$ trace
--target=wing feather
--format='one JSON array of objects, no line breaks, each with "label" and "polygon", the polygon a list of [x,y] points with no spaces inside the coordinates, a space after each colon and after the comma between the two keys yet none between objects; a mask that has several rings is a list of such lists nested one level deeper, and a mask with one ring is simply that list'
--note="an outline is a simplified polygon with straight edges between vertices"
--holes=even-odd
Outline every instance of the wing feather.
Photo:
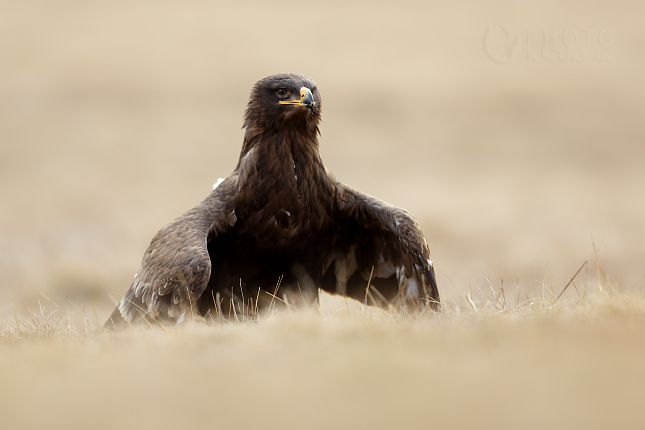
[{"label": "wing feather", "polygon": [[[428,302],[433,309],[438,309],[439,296],[429,249],[420,227],[414,218],[405,210],[353,189],[338,182],[338,230],[334,253],[335,264],[331,266],[335,268],[336,292],[348,295],[362,301],[367,297],[367,284],[371,277],[371,287],[376,288],[385,303],[379,303],[385,307],[397,300],[403,303],[418,303],[422,301]],[[322,288],[331,290],[330,286]]]},{"label": "wing feather", "polygon": [[234,224],[236,220],[232,205],[236,182],[236,177],[232,176],[219,185],[205,200],[160,230],[153,238],[143,257],[141,265],[130,288],[106,323],[105,328],[115,328],[138,321],[153,320],[165,325],[176,323],[177,319],[194,306],[208,284],[211,274],[211,263],[207,247],[208,242],[214,240]]}]

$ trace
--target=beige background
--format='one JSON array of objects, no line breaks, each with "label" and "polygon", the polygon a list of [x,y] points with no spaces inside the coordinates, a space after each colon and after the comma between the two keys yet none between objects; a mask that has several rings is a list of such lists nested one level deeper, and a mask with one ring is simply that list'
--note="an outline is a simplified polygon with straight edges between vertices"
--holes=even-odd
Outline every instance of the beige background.
[{"label": "beige background", "polygon": [[[492,284],[542,295],[542,282],[558,292],[586,259],[594,256],[593,238],[603,269],[623,291],[638,291],[643,284],[645,247],[644,159],[645,69],[645,4],[636,2],[513,2],[300,2],[254,3],[139,1],[5,1],[0,4],[0,293],[1,318],[14,313],[29,315],[45,297],[64,306],[93,306],[99,322],[113,306],[107,295],[125,291],[154,232],[205,197],[218,177],[228,175],[236,163],[242,138],[241,119],[251,85],[266,75],[287,71],[302,72],[316,79],[324,99],[321,151],[328,168],[345,183],[407,209],[419,220],[431,247],[441,289],[449,300],[488,277]],[[592,282],[595,273],[591,264],[578,282]]]}]

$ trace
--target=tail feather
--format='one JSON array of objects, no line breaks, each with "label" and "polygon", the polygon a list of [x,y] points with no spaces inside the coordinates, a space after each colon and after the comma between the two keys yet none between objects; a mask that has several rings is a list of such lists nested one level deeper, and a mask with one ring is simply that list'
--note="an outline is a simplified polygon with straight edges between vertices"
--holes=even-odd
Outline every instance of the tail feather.
[{"label": "tail feather", "polygon": [[128,324],[122,316],[118,304],[112,313],[105,323],[102,329],[113,331],[117,331],[123,329]]},{"label": "tail feather", "polygon": [[159,326],[168,327],[177,325],[179,317],[169,317],[168,306],[169,297],[159,301],[161,305],[160,310],[152,314],[148,313],[148,305],[143,303],[142,297],[136,297],[134,290],[130,288],[123,299],[121,300],[103,326],[104,329],[112,331],[118,331],[130,325],[137,326]]}]

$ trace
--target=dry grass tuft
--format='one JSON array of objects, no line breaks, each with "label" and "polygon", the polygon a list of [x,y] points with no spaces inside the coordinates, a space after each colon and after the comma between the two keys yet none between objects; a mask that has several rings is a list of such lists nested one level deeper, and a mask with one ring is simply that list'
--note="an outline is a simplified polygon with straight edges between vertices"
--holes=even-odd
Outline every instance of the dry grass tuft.
[{"label": "dry grass tuft", "polygon": [[488,280],[464,293],[461,302],[447,302],[439,313],[386,312],[329,295],[321,296],[320,311],[287,311],[236,323],[218,319],[188,322],[175,328],[156,329],[142,328],[107,334],[93,318],[85,315],[80,323],[70,322],[72,311],[60,309],[48,312],[43,305],[32,317],[6,316],[0,328],[0,406],[7,428],[65,427],[81,428],[208,426],[244,428],[407,428],[423,426],[442,428],[636,428],[642,421],[639,410],[645,384],[645,303],[641,297],[630,297],[605,283],[601,276],[594,289],[587,285],[585,294],[558,299],[556,294],[527,298],[523,292],[495,288]]}]

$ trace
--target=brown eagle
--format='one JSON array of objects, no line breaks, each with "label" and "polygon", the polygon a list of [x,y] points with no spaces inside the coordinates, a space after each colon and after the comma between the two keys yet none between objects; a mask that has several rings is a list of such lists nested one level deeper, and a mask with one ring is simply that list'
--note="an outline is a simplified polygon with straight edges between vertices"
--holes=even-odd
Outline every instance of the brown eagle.
[{"label": "brown eagle", "polygon": [[381,307],[439,308],[439,296],[429,249],[419,226],[408,212],[346,186],[327,171],[320,156],[318,139],[321,116],[321,96],[316,83],[304,74],[286,73],[263,78],[253,87],[244,117],[245,134],[238,164],[232,174],[217,184],[213,192],[199,204],[160,230],[151,241],[132,285],[106,323],[105,328],[113,329],[134,323],[154,320],[164,325],[174,325],[188,315],[225,316],[250,310],[257,312],[270,306],[313,307],[316,303],[320,289]]}]

